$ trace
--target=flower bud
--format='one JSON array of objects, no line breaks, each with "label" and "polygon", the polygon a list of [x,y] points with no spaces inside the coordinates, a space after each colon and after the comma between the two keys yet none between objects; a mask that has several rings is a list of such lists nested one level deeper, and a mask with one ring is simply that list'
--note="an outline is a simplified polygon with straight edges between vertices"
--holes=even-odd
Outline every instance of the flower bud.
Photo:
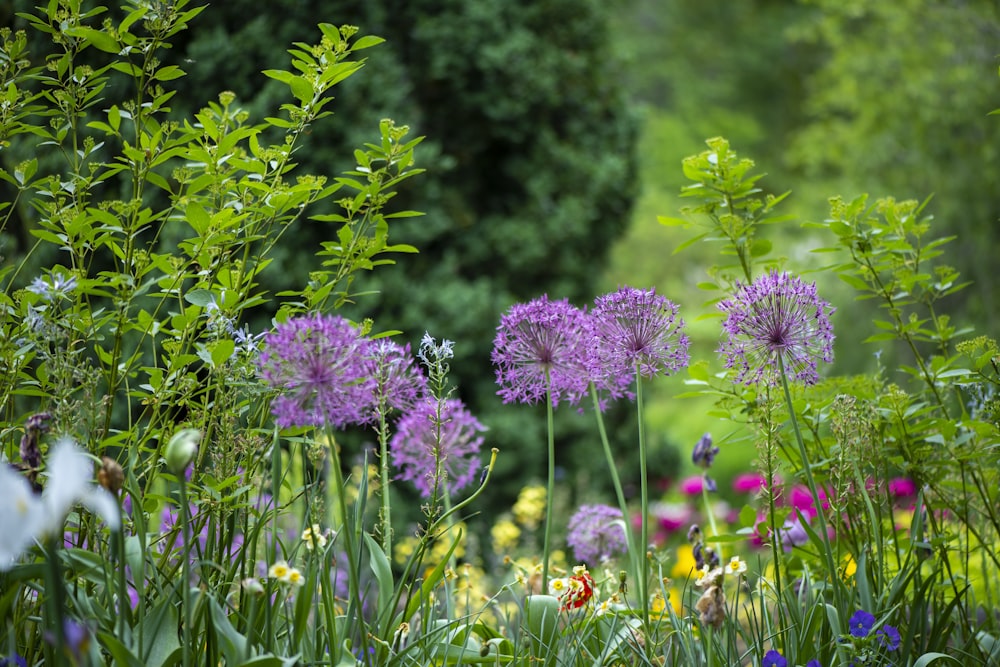
[{"label": "flower bud", "polygon": [[192,428],[185,428],[176,432],[167,445],[164,455],[167,467],[170,471],[180,476],[191,462],[195,455],[202,435],[198,429]]}]

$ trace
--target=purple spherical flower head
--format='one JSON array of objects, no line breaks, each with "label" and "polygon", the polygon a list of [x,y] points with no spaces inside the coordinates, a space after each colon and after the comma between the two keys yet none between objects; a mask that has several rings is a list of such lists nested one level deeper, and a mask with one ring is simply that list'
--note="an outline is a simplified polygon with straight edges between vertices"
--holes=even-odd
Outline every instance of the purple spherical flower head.
[{"label": "purple spherical flower head", "polygon": [[780,381],[780,363],[790,379],[814,385],[819,379],[817,365],[820,360],[829,363],[833,361],[833,332],[829,317],[835,310],[818,296],[815,284],[808,284],[786,273],[769,272],[749,285],[739,285],[735,296],[720,303],[719,308],[727,315],[722,327],[728,334],[718,351],[724,355],[727,368],[738,370],[736,381],[751,385],[762,383],[773,386]]},{"label": "purple spherical flower head", "polygon": [[326,426],[341,428],[349,424],[365,423],[370,420],[375,382],[370,373],[370,342],[360,336],[356,328],[341,317],[315,314],[290,319],[268,334],[259,361],[262,379],[280,392],[272,403],[272,411],[278,426]]},{"label": "purple spherical flower head", "polygon": [[611,558],[624,554],[628,550],[624,529],[622,510],[606,505],[582,505],[569,520],[567,532],[567,544],[572,548],[576,560],[592,565],[596,565]]},{"label": "purple spherical flower head", "polygon": [[615,292],[598,297],[591,315],[594,325],[594,337],[589,362],[593,376],[609,378],[611,385],[621,381],[630,382],[637,372],[644,377],[650,378],[659,375],[670,375],[688,364],[688,338],[682,331],[685,322],[677,318],[677,306],[651,289],[643,290],[623,286]]},{"label": "purple spherical flower head", "polygon": [[412,482],[424,497],[430,497],[435,484],[436,461],[440,458],[440,468],[446,479],[437,480],[441,483],[447,481],[448,492],[457,492],[471,483],[480,464],[477,456],[485,438],[476,434],[487,430],[465,407],[459,399],[448,399],[442,404],[440,418],[438,414],[438,402],[431,400],[421,402],[400,418],[390,445],[392,462],[401,471],[399,479]]},{"label": "purple spherical flower head", "polygon": [[779,651],[773,649],[766,652],[763,657],[761,663],[761,667],[787,667],[787,659],[783,657]]},{"label": "purple spherical flower head", "polygon": [[494,342],[492,360],[496,370],[496,379],[503,402],[533,403],[544,400],[550,389],[553,407],[564,400],[575,404],[586,393],[589,383],[586,361],[590,330],[588,316],[566,300],[552,301],[544,295],[527,303],[514,305],[502,316]]},{"label": "purple spherical flower head", "polygon": [[858,610],[852,616],[849,621],[849,631],[851,635],[857,638],[864,638],[869,634],[876,620],[873,615],[863,610]]},{"label": "purple spherical flower head", "polygon": [[385,338],[371,342],[371,375],[375,379],[374,398],[376,412],[383,407],[400,412],[405,412],[413,407],[423,397],[427,384],[427,380],[411,353],[409,344],[401,345]]}]

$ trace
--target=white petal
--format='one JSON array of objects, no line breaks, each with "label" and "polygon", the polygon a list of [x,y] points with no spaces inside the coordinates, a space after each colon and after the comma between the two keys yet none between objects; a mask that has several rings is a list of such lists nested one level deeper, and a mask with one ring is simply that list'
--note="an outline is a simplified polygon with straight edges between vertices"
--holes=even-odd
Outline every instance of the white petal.
[{"label": "white petal", "polygon": [[41,499],[35,494],[26,478],[12,469],[4,462],[0,462],[0,488],[4,490],[0,504],[0,572],[9,569],[23,552],[30,547],[42,526],[43,508]]},{"label": "white petal", "polygon": [[85,506],[92,512],[102,517],[109,527],[113,530],[118,530],[121,524],[120,517],[120,509],[117,499],[109,492],[101,487],[94,487],[82,501]]}]

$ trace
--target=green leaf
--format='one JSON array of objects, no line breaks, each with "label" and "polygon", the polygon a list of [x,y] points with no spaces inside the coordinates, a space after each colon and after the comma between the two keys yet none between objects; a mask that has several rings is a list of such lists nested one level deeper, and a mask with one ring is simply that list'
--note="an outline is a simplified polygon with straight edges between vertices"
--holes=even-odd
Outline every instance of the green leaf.
[{"label": "green leaf", "polygon": [[63,30],[67,35],[84,39],[87,43],[102,51],[116,55],[121,51],[121,47],[115,39],[107,33],[88,27],[70,27]]},{"label": "green leaf", "polygon": [[215,299],[214,295],[210,290],[204,289],[193,289],[184,294],[184,300],[194,305],[201,307],[206,307],[210,304],[215,303]]},{"label": "green leaf", "polygon": [[369,48],[375,46],[384,42],[385,40],[379,36],[367,35],[359,39],[351,45],[351,51],[357,51]]},{"label": "green leaf", "polygon": [[934,652],[924,653],[914,664],[913,667],[926,667],[935,661],[943,659],[949,660],[958,664],[962,664],[955,658],[946,654]]}]

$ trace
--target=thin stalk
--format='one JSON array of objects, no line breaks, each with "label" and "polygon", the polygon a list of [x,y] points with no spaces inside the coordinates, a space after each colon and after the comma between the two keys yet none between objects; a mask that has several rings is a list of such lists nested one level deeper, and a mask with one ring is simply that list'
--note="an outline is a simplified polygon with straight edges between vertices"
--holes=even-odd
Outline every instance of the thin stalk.
[{"label": "thin stalk", "polygon": [[543,547],[542,588],[543,595],[547,590],[548,575],[550,554],[550,539],[553,509],[553,499],[555,480],[555,456],[554,433],[554,412],[552,404],[551,385],[548,375],[548,371],[546,368],[546,383],[547,387],[546,398],[548,437],[548,462],[546,508],[546,512]]},{"label": "thin stalk", "polygon": [[380,487],[382,505],[381,514],[382,549],[388,558],[392,559],[392,542],[391,509],[389,494],[390,477],[388,451],[388,431],[385,416],[386,405],[381,405],[378,411],[379,417],[378,435],[380,448]]},{"label": "thin stalk", "polygon": [[638,585],[644,628],[650,628],[648,591],[649,563],[647,552],[649,542],[648,529],[648,506],[647,456],[644,433],[644,422],[642,388],[642,378],[637,364],[635,369],[636,383],[636,399],[640,469],[641,538],[638,555],[641,560]]},{"label": "thin stalk", "polygon": [[[334,475],[335,503],[337,510],[336,522],[338,535],[343,535],[348,559],[349,590],[348,609],[347,617],[360,619],[361,608],[358,554],[355,549],[355,538],[353,528],[350,524],[349,519],[344,481],[339,450],[331,428],[327,427],[327,433],[331,451],[331,467]],[[362,654],[367,656],[368,642],[367,632],[361,631],[360,636]],[[338,661],[335,656],[334,665]]]},{"label": "thin stalk", "polygon": [[627,547],[633,571],[633,576],[639,577],[641,566],[637,560],[639,556],[636,547],[636,540],[629,516],[629,511],[615,461],[612,453],[604,424],[597,390],[595,385],[591,382],[590,387],[599,432],[604,452],[620,509],[623,517],[623,526],[625,533]]},{"label": "thin stalk", "polygon": [[193,616],[190,593],[190,564],[189,553],[191,541],[189,510],[187,498],[185,473],[182,471],[178,477],[183,544],[185,548],[181,556],[182,566],[182,579],[181,583],[182,603],[184,618],[184,624],[182,630],[183,643],[182,654],[184,667],[191,667],[191,628]]},{"label": "thin stalk", "polygon": [[[797,420],[784,367],[782,355],[777,355],[782,384],[790,419],[798,447],[807,483],[815,505],[819,532],[824,547],[831,584],[834,589],[835,599],[839,602],[841,597],[839,593],[841,587],[837,585],[837,569],[828,533],[824,510],[812,472],[808,456]],[[842,608],[839,604],[837,608]]]}]

